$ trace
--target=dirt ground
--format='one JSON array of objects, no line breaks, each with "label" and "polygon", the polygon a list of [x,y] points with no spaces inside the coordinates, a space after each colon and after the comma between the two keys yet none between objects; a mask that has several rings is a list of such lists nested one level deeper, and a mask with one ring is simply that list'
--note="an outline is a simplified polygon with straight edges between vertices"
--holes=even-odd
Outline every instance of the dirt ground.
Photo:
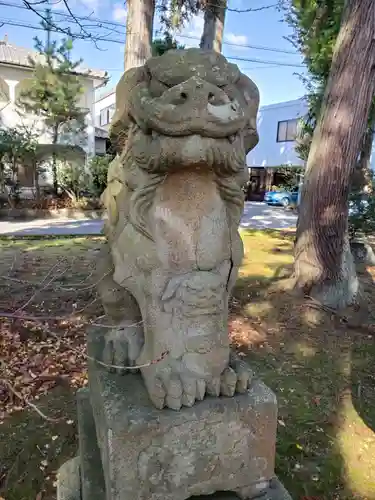
[{"label": "dirt ground", "polygon": [[[362,286],[360,304],[338,315],[322,308],[308,298],[301,300],[283,290],[283,280],[290,272],[292,261],[292,235],[275,231],[243,231],[246,254],[231,306],[230,332],[234,347],[250,362],[254,370],[276,393],[279,405],[277,455],[277,473],[296,500],[302,498],[375,500],[375,377],[374,310],[375,286],[373,280],[375,268],[359,269]],[[58,467],[77,452],[75,390],[87,383],[85,353],[85,331],[91,322],[100,321],[103,311],[96,295],[93,273],[94,258],[102,242],[101,238],[62,238],[58,239],[38,239],[0,240],[0,313],[3,317],[0,326],[0,495],[7,500],[53,500],[55,496],[55,477]]]}]

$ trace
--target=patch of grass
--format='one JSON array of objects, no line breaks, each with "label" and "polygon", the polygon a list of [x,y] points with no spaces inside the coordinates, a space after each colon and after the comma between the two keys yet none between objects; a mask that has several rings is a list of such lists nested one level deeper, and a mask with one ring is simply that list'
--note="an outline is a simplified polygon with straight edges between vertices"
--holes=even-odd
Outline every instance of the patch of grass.
[{"label": "patch of grass", "polygon": [[234,294],[238,302],[237,314],[245,318],[254,328],[236,342],[258,374],[276,393],[279,406],[279,422],[277,448],[277,472],[294,498],[311,497],[346,500],[375,500],[375,482],[373,472],[375,468],[375,396],[373,368],[375,361],[375,345],[371,330],[364,327],[373,323],[370,304],[375,300],[375,287],[371,276],[372,269],[359,270],[364,291],[362,307],[358,310],[349,309],[345,313],[352,325],[350,329],[335,316],[331,316],[321,311],[311,310],[305,302],[283,291],[275,292],[275,284],[291,272],[293,236],[247,232],[243,234],[246,256]]},{"label": "patch of grass", "polygon": [[[255,371],[276,393],[279,406],[276,464],[277,473],[295,499],[313,497],[329,500],[375,500],[375,404],[375,347],[374,338],[366,325],[374,323],[370,306],[375,302],[374,269],[362,269],[360,276],[364,290],[362,307],[358,310],[350,309],[344,313],[351,320],[351,328],[337,317],[309,307],[306,303],[283,291],[275,291],[275,285],[291,271],[293,233],[274,231],[242,231],[246,256],[235,288],[231,324],[233,342],[249,361]],[[34,500],[39,491],[44,491],[43,499],[54,500],[53,476],[59,465],[76,454],[76,426],[65,422],[76,419],[73,389],[57,387],[37,401],[49,416],[59,415],[63,417],[60,424],[46,422],[28,408],[8,416],[0,427],[1,494],[8,500]],[[86,279],[92,269],[93,256],[100,246],[101,238],[60,238],[10,242],[0,241],[2,276],[17,257],[12,276],[32,281],[41,280],[56,262],[69,263],[69,271],[56,283],[65,285]],[[42,308],[58,315],[74,309],[70,294],[45,289],[29,307],[36,314]],[[15,304],[21,305],[34,289],[14,287],[9,281],[5,290],[0,288],[0,302],[3,309],[10,297],[16,297]],[[91,290],[78,294],[78,307],[82,307],[93,299]],[[85,327],[58,325],[65,336],[72,330],[81,332],[83,347]],[[87,318],[100,314],[99,304],[85,312]]]}]

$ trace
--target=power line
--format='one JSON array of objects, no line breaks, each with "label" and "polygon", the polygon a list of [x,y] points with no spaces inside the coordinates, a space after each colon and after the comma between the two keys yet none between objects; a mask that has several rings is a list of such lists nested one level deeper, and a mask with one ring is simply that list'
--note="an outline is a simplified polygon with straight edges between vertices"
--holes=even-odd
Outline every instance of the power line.
[{"label": "power line", "polygon": [[[59,11],[55,11],[54,15],[67,18],[75,22],[75,20],[84,21],[89,21],[98,23],[97,28],[106,27],[102,25],[115,26],[126,28],[126,24],[116,21],[102,20],[95,17],[74,15],[73,20],[71,15]],[[294,55],[301,55],[295,51],[259,45],[245,44],[223,41],[223,44],[230,46],[253,49],[258,50],[268,51],[278,53],[282,53]],[[8,2],[0,1],[0,5],[16,8],[24,10],[29,10],[26,6],[22,5],[18,5],[13,3]],[[178,34],[176,37],[196,40],[200,40],[200,38],[195,36]],[[42,10],[38,9],[32,9],[38,12],[43,12]],[[270,8],[270,6],[264,8],[266,8]],[[260,9],[265,10],[262,8],[258,8]]]},{"label": "power line", "polygon": [[[273,61],[265,60],[254,58],[247,58],[231,56],[226,56],[228,59],[236,61],[245,62],[252,62],[261,64],[265,64],[279,66],[302,68],[305,66],[299,64],[295,64],[286,62],[278,61]],[[0,22],[4,24],[19,27],[23,27],[29,29],[44,31],[44,28],[40,26],[35,26],[17,21],[6,19],[0,19]],[[124,44],[124,41],[105,37],[97,37],[95,41],[103,41],[107,42],[112,43]],[[85,36],[77,34],[77,35],[71,34],[76,38],[84,40],[87,40]],[[50,30],[55,32],[57,31],[53,28]]]},{"label": "power line", "polygon": [[233,8],[229,8],[228,6],[224,7],[221,7],[216,4],[211,3],[206,1],[205,6],[212,6],[216,8],[221,8],[227,11],[231,12],[240,13],[244,13],[257,12],[266,10],[278,7],[278,4],[274,4],[263,6],[256,8],[237,9]]},{"label": "power line", "polygon": [[[241,66],[241,71],[259,70],[277,68],[281,68],[284,66],[276,65],[266,65],[262,66]],[[124,68],[107,68],[104,67],[100,68],[104,71],[111,72],[124,72]]]},{"label": "power line", "polygon": [[[238,47],[243,48],[247,48],[257,50],[269,51],[273,52],[289,54],[294,55],[300,55],[298,52],[294,51],[287,50],[264,46],[248,44],[243,44],[231,42],[223,41],[223,44],[230,46]],[[176,35],[177,37],[182,38],[191,39],[195,39],[199,40],[201,38],[188,35]]]},{"label": "power line", "polygon": [[263,60],[255,58],[245,58],[233,56],[226,56],[227,59],[230,59],[236,61],[247,62],[251,62],[265,64],[275,65],[279,66],[294,67],[303,68],[304,66],[300,64],[298,64],[283,62],[275,61]]}]

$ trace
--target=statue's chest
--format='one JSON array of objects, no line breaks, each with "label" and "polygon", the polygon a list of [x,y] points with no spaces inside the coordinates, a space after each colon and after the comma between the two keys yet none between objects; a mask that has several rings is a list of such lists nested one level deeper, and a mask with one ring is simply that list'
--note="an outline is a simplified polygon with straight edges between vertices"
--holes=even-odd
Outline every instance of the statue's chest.
[{"label": "statue's chest", "polygon": [[156,191],[153,205],[149,213],[149,224],[156,246],[158,257],[164,267],[181,271],[195,269],[208,270],[214,268],[217,264],[230,257],[231,253],[231,239],[226,206],[219,194],[213,173],[198,169],[194,169],[169,175]]}]

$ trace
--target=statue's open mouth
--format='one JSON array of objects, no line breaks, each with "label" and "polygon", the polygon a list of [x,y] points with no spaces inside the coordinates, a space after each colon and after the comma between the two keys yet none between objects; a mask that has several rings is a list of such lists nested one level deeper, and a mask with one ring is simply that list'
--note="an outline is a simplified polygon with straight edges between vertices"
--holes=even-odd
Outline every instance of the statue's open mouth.
[{"label": "statue's open mouth", "polygon": [[179,147],[176,151],[175,145],[176,137],[154,130],[149,134],[144,134],[142,130],[137,127],[140,140],[135,140],[132,149],[132,154],[138,166],[152,173],[163,174],[199,165],[204,165],[206,169],[212,169],[222,176],[232,175],[244,171],[245,151],[240,132],[231,133],[223,137],[212,138],[212,134],[199,133],[186,130],[186,134],[179,136]]}]

